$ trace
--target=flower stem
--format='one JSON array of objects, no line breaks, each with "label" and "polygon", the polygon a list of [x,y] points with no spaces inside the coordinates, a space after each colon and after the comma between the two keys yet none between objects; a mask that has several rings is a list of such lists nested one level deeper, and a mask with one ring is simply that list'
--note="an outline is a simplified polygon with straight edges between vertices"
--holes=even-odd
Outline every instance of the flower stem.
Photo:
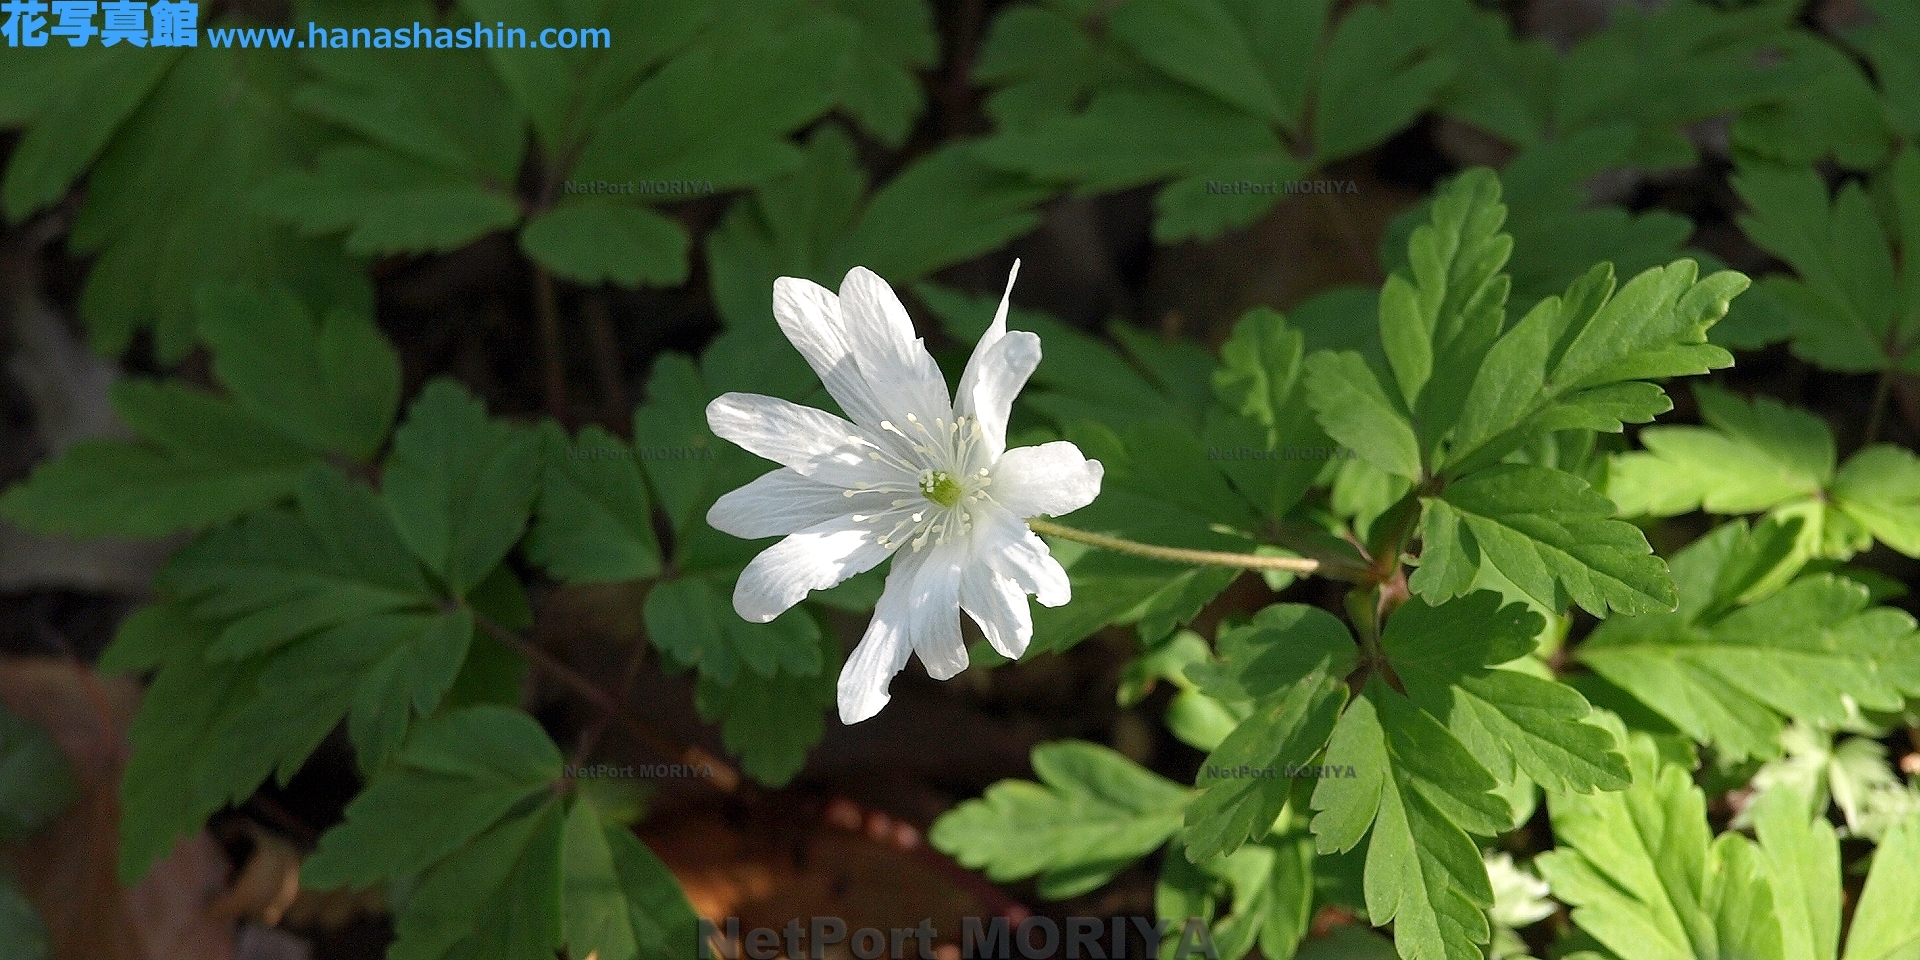
[{"label": "flower stem", "polygon": [[609,717],[638,742],[663,756],[690,766],[705,766],[713,772],[707,781],[722,791],[731,793],[739,788],[740,775],[728,764],[697,746],[678,747],[647,727],[607,690],[577,672],[539,646],[476,611],[475,622],[482,630],[527,659],[531,665],[563,683]]},{"label": "flower stem", "polygon": [[1229,567],[1254,570],[1279,570],[1302,574],[1333,571],[1333,566],[1318,559],[1295,557],[1282,557],[1158,546],[1072,528],[1044,519],[1034,518],[1027,521],[1029,527],[1036,533],[1067,539],[1114,551],[1176,563]]}]

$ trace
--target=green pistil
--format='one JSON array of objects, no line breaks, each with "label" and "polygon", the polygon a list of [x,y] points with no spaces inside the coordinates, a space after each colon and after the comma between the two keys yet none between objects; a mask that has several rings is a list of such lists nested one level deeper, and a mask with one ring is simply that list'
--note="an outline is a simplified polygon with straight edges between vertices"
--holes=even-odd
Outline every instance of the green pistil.
[{"label": "green pistil", "polygon": [[944,508],[951,508],[963,497],[963,491],[959,483],[947,473],[935,472],[921,482],[920,488],[925,498]]}]

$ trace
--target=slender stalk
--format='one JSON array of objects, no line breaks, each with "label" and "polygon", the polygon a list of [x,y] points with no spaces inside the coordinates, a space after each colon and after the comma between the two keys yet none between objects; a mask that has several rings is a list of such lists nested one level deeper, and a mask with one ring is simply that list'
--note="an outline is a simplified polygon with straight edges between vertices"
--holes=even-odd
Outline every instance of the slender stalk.
[{"label": "slender stalk", "polygon": [[1862,447],[1874,444],[1882,425],[1885,410],[1889,402],[1895,371],[1890,367],[1882,371],[1876,386],[1869,417],[1862,440]]},{"label": "slender stalk", "polygon": [[556,294],[552,277],[546,267],[536,264],[534,273],[535,289],[535,304],[539,326],[541,360],[543,371],[545,401],[549,415],[564,424],[568,423],[565,362]]},{"label": "slender stalk", "polygon": [[1350,572],[1347,568],[1309,558],[1265,556],[1261,555],[1157,546],[1072,528],[1045,519],[1035,518],[1027,521],[1030,528],[1037,533],[1083,543],[1109,550],[1176,563],[1221,566],[1252,570],[1279,570],[1302,574],[1339,571]]},{"label": "slender stalk", "polygon": [[578,673],[540,647],[490,619],[476,613],[475,622],[491,636],[520,653],[534,666],[565,684],[620,725],[625,732],[660,755],[690,766],[706,766],[712,770],[711,782],[724,792],[734,792],[740,784],[740,776],[729,764],[696,746],[677,747],[642,723],[618,700],[602,687]]}]

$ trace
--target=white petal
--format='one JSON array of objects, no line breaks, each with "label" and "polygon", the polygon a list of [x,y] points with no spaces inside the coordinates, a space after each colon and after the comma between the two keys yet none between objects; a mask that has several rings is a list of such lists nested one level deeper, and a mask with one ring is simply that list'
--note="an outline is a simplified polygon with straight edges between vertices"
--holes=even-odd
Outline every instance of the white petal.
[{"label": "white petal", "polygon": [[963,609],[974,619],[993,648],[1010,659],[1018,659],[1029,645],[1034,629],[1026,592],[1011,580],[996,576],[985,562],[969,564],[963,574],[960,598]]},{"label": "white petal", "polygon": [[885,281],[862,266],[849,271],[840,289],[840,309],[849,344],[880,409],[900,426],[910,412],[931,426],[934,420],[952,418],[951,398],[943,375],[915,331],[905,308]]},{"label": "white petal", "polygon": [[783,468],[768,473],[720,497],[707,513],[707,522],[717,530],[745,539],[784,536],[843,515],[874,511],[862,509],[877,504],[884,510],[886,494],[865,493],[849,498],[843,489],[810,479],[789,468]]},{"label": "white petal", "polygon": [[992,485],[988,489],[996,502],[1021,518],[1065,515],[1089,504],[1098,496],[1104,471],[1100,461],[1087,459],[1072,442],[1058,441],[1006,451],[992,469]]},{"label": "white petal", "polygon": [[706,407],[707,421],[715,434],[758,456],[798,469],[846,445],[851,437],[864,436],[865,432],[840,417],[782,399],[754,394],[731,392],[716,398]]},{"label": "white petal", "polygon": [[838,679],[837,696],[841,721],[845,724],[857,723],[875,716],[890,700],[888,690],[891,681],[904,667],[913,648],[907,635],[911,601],[911,585],[922,557],[909,551],[896,558],[865,634],[845,663]]},{"label": "white petal", "polygon": [[750,562],[737,581],[733,600],[736,611],[745,619],[754,622],[768,622],[803,599],[811,591],[829,588],[880,563],[893,549],[877,545],[874,525],[854,522],[849,515],[819,523],[791,535],[759,554]]},{"label": "white petal", "polygon": [[982,447],[986,462],[990,463],[999,458],[1006,449],[1006,430],[1013,401],[1041,360],[1041,344],[1037,335],[1024,331],[1014,331],[1001,338],[978,359],[979,367],[969,366],[968,376],[974,380],[970,385],[965,382],[956,409],[957,415],[977,417],[982,428]]},{"label": "white petal", "polygon": [[968,398],[980,375],[982,361],[988,350],[1006,335],[1006,322],[1010,304],[1010,296],[1021,263],[1017,258],[1013,264],[1007,284],[993,321],[977,342],[972,352],[955,396],[956,409],[970,402]]},{"label": "white petal", "polygon": [[780,277],[774,283],[773,306],[775,317],[788,339],[803,356],[838,404],[857,422],[876,427],[885,416],[855,358],[842,316],[838,297],[831,291],[809,280],[792,277]]},{"label": "white petal", "polygon": [[1063,567],[1054,559],[1045,543],[1027,527],[1025,521],[1002,508],[975,509],[973,516],[977,555],[991,567],[997,576],[1012,580],[1026,593],[1034,594],[1042,606],[1055,607],[1066,604],[1071,597],[1070,583]]},{"label": "white petal", "polygon": [[968,553],[960,546],[947,545],[930,548],[913,582],[910,629],[913,648],[933,679],[946,680],[962,672],[968,664],[968,657],[960,626],[960,593],[963,565]]},{"label": "white petal", "polygon": [[869,431],[829,413],[777,398],[745,393],[727,393],[712,401],[706,410],[709,424],[716,434],[761,457],[783,464],[804,477],[844,489],[901,479],[903,470],[874,461],[870,455],[878,446],[897,452],[898,440],[889,436],[874,437]]}]

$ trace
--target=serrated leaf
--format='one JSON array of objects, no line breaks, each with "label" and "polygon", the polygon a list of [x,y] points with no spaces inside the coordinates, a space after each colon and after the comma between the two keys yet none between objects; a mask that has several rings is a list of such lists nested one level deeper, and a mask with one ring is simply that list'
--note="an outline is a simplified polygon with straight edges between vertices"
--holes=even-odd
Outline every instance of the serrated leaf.
[{"label": "serrated leaf", "polygon": [[[1452,68],[1435,49],[1451,29],[1455,6],[1404,0],[1382,9],[1356,7],[1336,24],[1328,24],[1326,3],[1250,4],[1223,0],[1153,0],[1125,5],[1108,18],[1014,6],[997,21],[983,56],[982,75],[1002,87],[987,107],[1003,126],[981,149],[988,162],[1094,192],[1166,181],[1156,198],[1155,240],[1207,239],[1265,216],[1279,200],[1278,184],[1380,143],[1421,111]],[[1230,189],[1243,180],[1267,190]]]},{"label": "serrated leaf", "polygon": [[29,479],[0,496],[0,513],[31,530],[93,536],[157,537],[226,521],[286,498],[316,459],[312,450],[269,425],[256,420],[232,402],[180,383],[127,380],[115,384],[109,393],[115,409],[141,439],[134,442],[100,439],[80,441],[58,459],[41,464]]},{"label": "serrated leaf", "polygon": [[215,626],[193,619],[184,603],[159,603],[145,611],[141,628],[166,637],[163,645],[172,652],[149,686],[128,732],[133,751],[121,780],[119,800],[121,809],[118,875],[124,885],[136,884],[154,863],[168,855],[181,837],[202,828],[206,818],[225,804],[229,795],[250,793],[265,776],[265,769],[243,782],[253,771],[213,768],[203,763],[213,732],[236,716],[254,689],[261,667],[260,661],[212,661],[203,654],[218,636]]},{"label": "serrated leaf", "polygon": [[1260,840],[1274,824],[1291,795],[1295,777],[1313,763],[1326,745],[1348,695],[1343,681],[1356,660],[1356,647],[1345,626],[1324,611],[1299,605],[1279,605],[1262,610],[1250,626],[1224,633],[1219,644],[1225,664],[1209,669],[1191,668],[1189,675],[1202,682],[1209,693],[1226,699],[1253,699],[1251,713],[1206,757],[1195,785],[1201,792],[1187,809],[1182,844],[1188,857],[1197,863],[1234,852],[1249,840]]},{"label": "serrated leaf", "polygon": [[1920,209],[1920,154],[1908,147],[1874,185],[1892,194],[1894,223],[1885,223],[1859,183],[1850,183],[1829,200],[1826,184],[1812,168],[1745,164],[1732,183],[1751,211],[1739,218],[1740,227],[1755,244],[1790,264],[1798,277],[1773,276],[1766,281],[1769,290],[1795,317],[1794,353],[1825,367],[1846,372],[1915,369],[1920,341],[1920,275],[1906,262],[1920,238],[1912,232],[1913,210]]},{"label": "serrated leaf", "polygon": [[1068,741],[1036,746],[1032,759],[1038,782],[1008,780],[991,786],[982,798],[961,804],[941,817],[930,831],[929,842],[971,868],[982,869],[995,881],[1009,881],[1039,874],[1042,895],[1054,900],[1090,891],[1104,884],[1128,864],[1163,845],[1178,830],[1189,791],[1142,768],[1112,750],[1092,744]]},{"label": "serrated leaf", "polygon": [[1307,358],[1307,397],[1327,435],[1366,462],[1395,476],[1418,480],[1424,475],[1419,441],[1406,413],[1387,393],[1362,354],[1350,351],[1340,353],[1318,352]]},{"label": "serrated leaf", "polygon": [[764,624],[745,621],[735,614],[719,586],[704,577],[691,576],[662,581],[650,590],[643,610],[648,633],[657,647],[683,666],[698,666],[703,676],[709,676],[723,686],[732,685],[743,667],[766,678],[780,672],[811,676],[820,670],[818,625],[802,610],[793,610]]},{"label": "serrated leaf", "polygon": [[172,49],[128,50],[89,46],[77,50],[64,47],[56,49],[11,48],[8,65],[27,81],[3,87],[8,108],[0,109],[0,123],[11,126],[25,122],[27,129],[10,156],[0,197],[9,223],[19,223],[62,197],[176,63],[182,51]]},{"label": "serrated leaf", "polygon": [[1421,566],[1408,581],[1412,591],[1431,602],[1458,596],[1470,588],[1474,571],[1486,564],[1548,609],[1562,609],[1564,596],[1598,616],[1609,612],[1638,613],[1672,610],[1678,601],[1664,562],[1654,555],[1644,535],[1630,524],[1612,519],[1613,505],[1576,476],[1561,471],[1511,463],[1472,473],[1448,485],[1438,497],[1423,499]]},{"label": "serrated leaf", "polygon": [[373,493],[326,468],[316,467],[300,482],[298,511],[277,510],[257,513],[232,526],[211,533],[179,553],[159,576],[160,585],[189,601],[195,616],[220,625],[219,640],[210,652],[223,659],[237,659],[268,651],[306,635],[375,615],[431,609],[437,599]]},{"label": "serrated leaf", "polygon": [[1911,907],[1911,892],[1920,882],[1920,819],[1910,817],[1884,837],[1875,855],[1872,868],[1853,915],[1843,960],[1909,960],[1920,953],[1920,922]]},{"label": "serrated leaf", "polygon": [[1834,479],[1831,491],[1837,509],[1864,527],[1877,539],[1907,556],[1920,556],[1920,458],[1904,448],[1878,443],[1852,456]]},{"label": "serrated leaf", "polygon": [[[303,160],[319,139],[312,125],[299,123],[286,104],[296,78],[294,61],[276,51],[209,49],[181,57],[101,154],[89,175],[87,199],[73,223],[70,245],[76,254],[97,256],[80,303],[97,350],[114,355],[126,350],[136,329],[154,327],[159,358],[168,364],[183,358],[194,343],[193,295],[203,286],[242,283],[285,286],[317,313],[337,306],[371,316],[371,284],[329,241],[302,238],[254,208],[254,190],[270,177]],[[168,197],[169,216],[152,216],[153,197]],[[142,55],[122,49],[110,52],[115,57]]]},{"label": "serrated leaf", "polygon": [[1518,772],[1552,792],[1615,790],[1628,785],[1628,769],[1608,731],[1584,721],[1591,709],[1578,692],[1556,681],[1496,667],[1531,652],[1544,625],[1539,616],[1520,603],[1503,605],[1499,595],[1482,590],[1434,607],[1416,597],[1397,608],[1390,618],[1380,644],[1411,700],[1434,717],[1445,718],[1450,730],[1501,783],[1511,782]]},{"label": "serrated leaf", "polygon": [[1893,709],[1920,688],[1920,657],[1911,652],[1914,619],[1899,610],[1871,606],[1866,587],[1830,574],[1805,575],[1779,591],[1710,623],[1694,623],[1685,614],[1609,618],[1577,649],[1575,657],[1695,738],[1734,758],[1777,755],[1782,715],[1834,725],[1846,719],[1846,699],[1868,709]]},{"label": "serrated leaf", "polygon": [[1609,466],[1607,492],[1625,515],[1670,515],[1704,507],[1712,512],[1731,514],[1757,512],[1820,493],[1833,479],[1836,457],[1833,433],[1820,418],[1761,396],[1748,403],[1726,392],[1703,386],[1694,391],[1707,427],[1650,427],[1638,435],[1647,452],[1615,455]]},{"label": "serrated leaf", "polygon": [[1469,832],[1490,836],[1512,822],[1506,803],[1493,793],[1494,779],[1439,722],[1374,678],[1342,713],[1327,748],[1327,763],[1353,769],[1355,776],[1323,779],[1313,792],[1313,829],[1320,853],[1344,852],[1368,837],[1364,889],[1368,918],[1375,924],[1395,923],[1395,945],[1408,960],[1465,960],[1482,955],[1479,946],[1491,936],[1485,912],[1494,900],[1484,864]]},{"label": "serrated leaf", "polygon": [[1549,795],[1549,806],[1560,847],[1535,861],[1559,898],[1574,906],[1573,922],[1616,954],[1658,960],[1692,960],[1730,956],[1784,960],[1782,936],[1762,856],[1744,836],[1727,834],[1710,843],[1703,796],[1682,767],[1662,763],[1651,739],[1636,733],[1626,749],[1633,774],[1633,786],[1619,793]]},{"label": "serrated leaf", "polygon": [[542,444],[537,434],[488,419],[484,405],[451,380],[443,379],[427,384],[395,435],[392,452],[385,466],[383,496],[402,541],[457,596],[462,596],[491,572],[522,534],[538,490]]},{"label": "serrated leaf", "polygon": [[530,220],[520,237],[522,251],[560,276],[584,285],[598,285],[610,281],[626,286],[675,286],[684,281],[688,271],[687,250],[690,240],[681,224],[638,203],[589,196],[576,201],[566,201]]},{"label": "serrated leaf", "polygon": [[741,669],[727,684],[704,671],[696,688],[696,708],[707,723],[721,723],[723,745],[740,758],[743,769],[758,781],[773,787],[785,785],[803,768],[808,755],[824,733],[826,714],[834,702],[841,657],[836,638],[818,631],[812,618],[796,610],[784,616],[797,618],[807,636],[793,638],[785,655],[790,661],[812,657],[812,669],[794,667],[763,673]]},{"label": "serrated leaf", "polygon": [[1749,284],[1745,276],[1725,270],[1698,281],[1695,263],[1682,260],[1642,272],[1616,291],[1610,266],[1599,264],[1571,286],[1563,297],[1545,299],[1502,336],[1487,352],[1464,402],[1450,455],[1452,471],[1469,471],[1511,451],[1529,432],[1575,428],[1618,433],[1626,422],[1645,422],[1672,406],[1654,381],[1674,376],[1695,375],[1732,364],[1731,353],[1707,341],[1707,331],[1727,313],[1731,300]]},{"label": "serrated leaf", "polygon": [[[1304,337],[1275,312],[1257,308],[1240,319],[1230,340],[1221,347],[1222,366],[1211,375],[1215,394],[1225,408],[1210,411],[1204,434],[1212,449],[1232,449],[1245,445],[1271,453],[1332,449],[1333,442],[1321,429],[1307,401],[1303,375]],[[1224,460],[1222,469],[1236,488],[1268,517],[1282,518],[1304,495],[1325,466],[1325,461],[1291,456],[1280,458],[1236,459]]]},{"label": "serrated leaf", "polygon": [[[318,848],[302,867],[303,882],[318,888],[349,886],[361,890],[371,883],[419,871],[467,844],[525,802],[545,793],[562,774],[562,756],[538,725],[523,712],[502,707],[478,706],[447,714],[421,725],[397,758],[397,766],[375,781],[348,806],[345,821],[323,835]],[[435,810],[434,818],[416,817],[420,810]]]},{"label": "serrated leaf", "polygon": [[577,148],[607,114],[632,94],[634,87],[671,56],[699,37],[715,18],[717,4],[690,4],[667,0],[622,0],[616,3],[580,4],[556,0],[462,0],[460,7],[483,23],[514,22],[564,24],[578,28],[605,28],[621,40],[611,47],[583,46],[570,49],[490,47],[484,55],[517,106],[528,116],[546,156],[566,156]]},{"label": "serrated leaf", "polygon": [[562,581],[577,583],[614,582],[650,578],[661,570],[659,547],[652,525],[652,510],[635,449],[597,426],[582,429],[576,442],[569,442],[558,428],[548,428],[548,458],[532,525],[526,541],[527,557]]},{"label": "serrated leaf", "polygon": [[337,309],[315,322],[299,301],[284,289],[268,291],[210,288],[202,290],[197,310],[201,333],[212,349],[214,371],[250,414],[319,450],[334,451],[365,462],[380,448],[394,420],[401,387],[400,358],[369,317]]},{"label": "serrated leaf", "polygon": [[754,185],[796,167],[801,155],[784,137],[822,113],[832,102],[857,33],[850,24],[810,18],[783,30],[756,25],[689,47],[636,87],[628,98],[607,112],[581,147],[571,175],[577,180],[618,182],[685,179],[711,185],[718,190]]},{"label": "serrated leaf", "polygon": [[[772,284],[778,276],[800,276],[835,288],[852,266],[867,266],[899,286],[1001,246],[1039,224],[1033,206],[1051,192],[1020,177],[986,168],[962,145],[952,145],[923,156],[869,194],[866,175],[856,162],[853,145],[837,127],[824,126],[811,136],[803,163],[791,174],[769,184],[733,210],[708,240],[714,295],[729,323],[770,329]],[[923,228],[929,221],[943,225],[937,231]]]},{"label": "serrated leaf", "polygon": [[464,246],[489,233],[516,225],[520,219],[520,207],[512,196],[476,184],[468,174],[360,145],[328,149],[317,157],[312,170],[290,169],[263,186],[259,194],[261,206],[311,236],[342,234],[343,249],[355,255],[373,257],[412,252],[448,252]]}]

